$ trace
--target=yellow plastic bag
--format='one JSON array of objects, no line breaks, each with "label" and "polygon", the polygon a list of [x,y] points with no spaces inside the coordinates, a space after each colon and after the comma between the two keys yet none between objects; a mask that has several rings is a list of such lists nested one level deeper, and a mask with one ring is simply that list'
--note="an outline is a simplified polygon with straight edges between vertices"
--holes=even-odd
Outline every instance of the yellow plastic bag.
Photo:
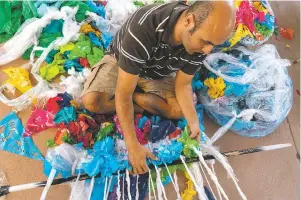
[{"label": "yellow plastic bag", "polygon": [[8,68],[3,70],[3,72],[10,78],[5,82],[12,85],[16,88],[21,92],[24,93],[28,91],[28,90],[32,88],[32,85],[29,78],[29,73],[26,69],[22,68]]}]

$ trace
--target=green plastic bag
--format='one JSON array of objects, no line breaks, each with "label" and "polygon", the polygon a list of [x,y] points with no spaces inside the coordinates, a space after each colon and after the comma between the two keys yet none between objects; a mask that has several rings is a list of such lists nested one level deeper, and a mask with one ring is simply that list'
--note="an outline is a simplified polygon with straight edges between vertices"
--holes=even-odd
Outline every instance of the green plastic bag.
[{"label": "green plastic bag", "polygon": [[29,1],[23,0],[25,1],[0,1],[0,43],[6,42],[8,40],[17,32],[20,27],[22,23],[28,19],[38,17],[38,15],[33,1]]}]

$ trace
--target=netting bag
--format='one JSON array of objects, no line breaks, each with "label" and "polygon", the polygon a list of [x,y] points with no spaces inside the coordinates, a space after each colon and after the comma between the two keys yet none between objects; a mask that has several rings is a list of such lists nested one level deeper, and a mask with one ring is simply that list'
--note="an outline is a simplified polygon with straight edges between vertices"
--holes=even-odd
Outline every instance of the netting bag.
[{"label": "netting bag", "polygon": [[206,112],[210,118],[223,127],[217,132],[213,139],[213,143],[217,139],[230,128],[234,132],[240,135],[250,137],[263,137],[273,132],[287,116],[292,106],[292,81],[288,74],[286,67],[290,65],[289,61],[280,58],[275,46],[267,44],[254,51],[250,51],[243,47],[236,48],[224,53],[215,53],[208,56],[204,62],[205,67],[210,71],[203,76],[205,87],[202,88],[199,95],[199,99],[204,106]]}]

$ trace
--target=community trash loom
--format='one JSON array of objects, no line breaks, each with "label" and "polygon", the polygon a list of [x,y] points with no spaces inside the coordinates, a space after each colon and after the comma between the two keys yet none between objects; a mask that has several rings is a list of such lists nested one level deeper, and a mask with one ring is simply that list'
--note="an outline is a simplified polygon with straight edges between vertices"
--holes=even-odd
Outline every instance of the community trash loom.
[{"label": "community trash loom", "polygon": [[[0,149],[16,154],[43,161],[44,165],[44,172],[48,177],[47,181],[16,186],[1,186],[0,197],[13,192],[40,187],[44,187],[40,200],[46,199],[49,188],[53,185],[69,183],[72,188],[70,196],[71,200],[98,199],[146,199],[168,199],[164,186],[171,183],[176,193],[177,199],[189,200],[197,196],[200,200],[229,199],[228,195],[219,182],[214,171],[213,163],[220,162],[233,182],[242,200],[247,198],[240,188],[232,168],[225,157],[283,148],[291,145],[285,144],[220,153],[213,143],[230,129],[240,135],[250,137],[263,137],[273,132],[286,117],[292,105],[292,83],[286,68],[290,64],[288,60],[281,59],[273,45],[266,44],[252,51],[244,46],[253,46],[264,43],[273,33],[276,26],[273,12],[267,1],[236,1],[236,25],[234,35],[206,58],[201,69],[195,76],[192,82],[196,108],[202,132],[200,142],[190,138],[186,119],[176,121],[154,116],[135,115],[136,134],[139,142],[152,151],[159,160],[146,160],[151,172],[143,175],[130,175],[131,168],[117,116],[105,117],[88,112],[81,105],[80,95],[85,81],[94,65],[100,61],[116,33],[129,16],[141,6],[152,3],[167,3],[167,1],[142,0],[138,1],[126,0],[90,1],[46,1],[0,2],[0,9],[7,8],[4,12],[5,18],[0,19],[1,42],[5,42],[0,48],[0,67],[18,58],[29,59],[29,64],[16,68],[8,68],[1,70],[9,77],[4,84],[0,86],[0,100],[5,104],[12,107],[13,111],[0,121],[3,131],[0,135]],[[30,138],[36,134],[41,134],[49,128],[57,128],[53,138],[47,142],[48,152],[44,158]],[[203,110],[213,120],[222,126],[211,138],[207,137],[203,123]],[[187,179],[187,188],[181,193],[178,185],[177,174],[180,170],[185,172]],[[31,113],[25,127],[16,113],[29,108]],[[22,94],[14,99],[9,99],[4,92],[13,93],[17,90]],[[214,192],[206,173],[215,185],[217,194]],[[30,75],[36,80],[37,84],[31,84]],[[22,6],[23,12],[15,11]],[[208,188],[203,186],[207,183]]]}]

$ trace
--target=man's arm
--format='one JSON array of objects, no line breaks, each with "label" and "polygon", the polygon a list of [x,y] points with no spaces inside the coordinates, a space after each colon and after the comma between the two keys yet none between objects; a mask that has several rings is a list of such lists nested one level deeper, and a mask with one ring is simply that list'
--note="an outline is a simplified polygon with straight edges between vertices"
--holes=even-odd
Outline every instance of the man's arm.
[{"label": "man's arm", "polygon": [[146,157],[153,159],[156,157],[146,148],[139,143],[136,134],[134,124],[134,117],[133,94],[137,84],[140,75],[134,75],[130,74],[119,68],[118,75],[117,84],[115,94],[115,105],[118,118],[122,130],[124,135],[125,141],[129,156],[129,160],[133,168],[133,172],[136,174],[142,174],[148,172],[148,168],[146,164]]},{"label": "man's arm", "polygon": [[193,101],[193,93],[191,85],[191,82],[193,78],[193,75],[189,75],[185,73],[180,70],[177,74],[175,82],[175,88],[176,98],[179,104],[183,114],[187,121],[191,133],[190,137],[195,138],[196,137],[199,141],[200,139],[200,131],[199,122]]}]

